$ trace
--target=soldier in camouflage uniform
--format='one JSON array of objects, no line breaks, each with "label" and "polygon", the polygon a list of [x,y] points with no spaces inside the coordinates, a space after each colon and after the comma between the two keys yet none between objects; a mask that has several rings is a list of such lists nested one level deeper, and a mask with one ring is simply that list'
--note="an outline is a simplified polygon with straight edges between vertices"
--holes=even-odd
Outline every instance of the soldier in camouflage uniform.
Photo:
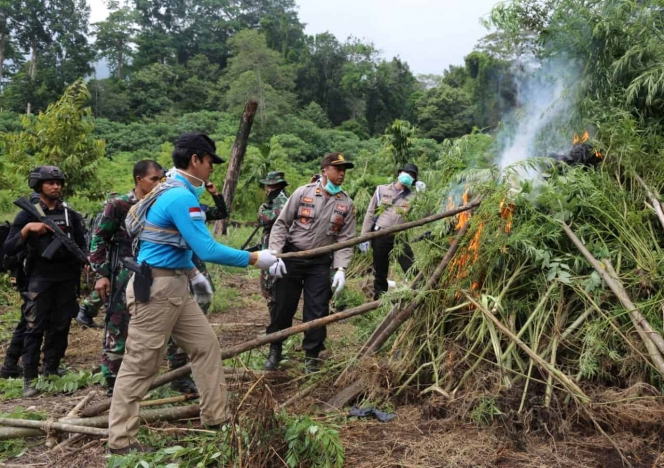
[{"label": "soldier in camouflage uniform", "polygon": [[[111,265],[111,260],[115,258],[119,259],[133,256],[131,239],[126,232],[124,221],[128,210],[151,190],[163,176],[163,171],[160,165],[153,161],[145,160],[137,163],[134,167],[135,188],[127,194],[111,196],[106,202],[103,214],[94,230],[91,243],[90,263],[97,276],[95,291],[103,304],[108,302],[118,290],[121,298],[114,304],[113,310],[107,310],[102,359],[102,372],[107,382],[110,396],[124,355],[130,315],[127,309],[124,290],[128,282],[130,272],[119,264]],[[111,291],[111,280],[114,275],[115,291]]]},{"label": "soldier in camouflage uniform", "polygon": [[[228,218],[228,210],[223,195],[218,193],[216,186],[212,183],[208,183],[205,188],[214,200],[215,206],[209,206],[201,203],[201,207],[205,215],[205,222],[211,222]],[[188,361],[186,353],[171,339],[167,347],[166,354],[171,370],[184,366]],[[215,288],[205,263],[193,253],[192,260],[195,266],[208,280],[214,293]],[[198,302],[204,314],[208,314],[211,302],[202,303]],[[195,392],[195,386],[190,389]],[[192,385],[195,385],[192,380]]]},{"label": "soldier in camouflage uniform", "polygon": [[[258,212],[258,223],[263,229],[260,245],[260,250],[268,248],[270,232],[274,223],[280,214],[282,209],[288,200],[288,196],[285,189],[288,184],[282,171],[269,172],[266,177],[259,182],[265,186],[266,197],[266,201],[260,205]],[[268,275],[267,271],[261,271],[261,289],[263,297],[267,300],[270,311],[275,304],[274,293],[274,288],[275,278]]]}]

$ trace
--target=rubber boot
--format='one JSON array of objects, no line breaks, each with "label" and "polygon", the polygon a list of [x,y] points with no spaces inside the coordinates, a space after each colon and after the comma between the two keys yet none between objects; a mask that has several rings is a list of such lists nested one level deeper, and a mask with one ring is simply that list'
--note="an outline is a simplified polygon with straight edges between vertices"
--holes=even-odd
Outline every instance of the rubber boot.
[{"label": "rubber boot", "polygon": [[45,376],[49,376],[54,375],[59,377],[63,377],[68,372],[66,368],[60,367],[59,362],[44,363],[43,374]]},{"label": "rubber boot", "polygon": [[270,371],[274,371],[278,369],[282,356],[282,346],[279,342],[279,344],[272,343],[270,346],[270,351],[263,370]]}]

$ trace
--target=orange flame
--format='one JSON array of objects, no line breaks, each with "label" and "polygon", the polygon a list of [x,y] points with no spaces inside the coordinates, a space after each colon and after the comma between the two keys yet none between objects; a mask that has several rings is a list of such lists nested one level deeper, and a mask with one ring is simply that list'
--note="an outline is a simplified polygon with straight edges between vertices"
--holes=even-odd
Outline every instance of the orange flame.
[{"label": "orange flame", "polygon": [[573,140],[573,144],[582,144],[586,142],[589,138],[589,134],[587,130],[586,130],[580,138],[577,134],[574,134]]},{"label": "orange flame", "polygon": [[512,228],[512,220],[515,209],[515,205],[511,203],[506,203],[505,197],[500,203],[500,215],[502,219],[506,220],[506,223],[504,227],[504,232],[507,233],[511,232]]}]

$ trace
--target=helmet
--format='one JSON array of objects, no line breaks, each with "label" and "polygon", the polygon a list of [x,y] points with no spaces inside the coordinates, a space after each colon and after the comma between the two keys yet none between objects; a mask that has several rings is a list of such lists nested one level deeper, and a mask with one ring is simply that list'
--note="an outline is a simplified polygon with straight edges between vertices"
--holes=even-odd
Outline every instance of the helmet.
[{"label": "helmet", "polygon": [[29,188],[36,190],[41,187],[41,183],[48,180],[60,180],[64,184],[65,179],[64,175],[58,167],[54,166],[38,166],[30,172],[29,177]]},{"label": "helmet", "polygon": [[265,178],[260,180],[259,182],[264,185],[272,185],[283,184],[283,186],[287,186],[288,184],[285,179],[285,175],[284,172],[278,171],[272,171],[274,172],[269,172]]}]

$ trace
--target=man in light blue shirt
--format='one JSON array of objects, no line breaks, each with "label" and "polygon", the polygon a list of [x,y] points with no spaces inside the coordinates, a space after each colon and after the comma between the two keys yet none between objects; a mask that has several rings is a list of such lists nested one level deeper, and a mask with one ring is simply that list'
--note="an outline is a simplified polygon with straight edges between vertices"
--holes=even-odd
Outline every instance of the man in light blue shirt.
[{"label": "man in light blue shirt", "polygon": [[192,259],[192,250],[202,261],[240,267],[252,265],[265,270],[277,261],[276,257],[268,250],[251,253],[227,247],[215,241],[205,225],[205,217],[198,200],[204,192],[214,165],[224,161],[215,154],[215,144],[208,136],[198,133],[185,133],[177,139],[172,156],[177,175],[166,180],[132,208],[127,217],[127,229],[131,234],[133,226],[140,226],[138,233],[139,245],[138,262],[149,267],[146,275],[134,275],[127,288],[127,305],[132,316],[129,327],[125,356],[116,380],[109,420],[109,452],[113,454],[126,454],[132,450],[149,451],[150,447],[142,447],[135,442],[139,427],[139,403],[146,393],[158,371],[170,334],[191,359],[193,376],[200,393],[201,420],[207,427],[218,427],[227,419],[226,406],[226,389],[222,367],[218,338],[197,303],[204,296],[212,296],[212,288],[206,277],[195,268]]}]

